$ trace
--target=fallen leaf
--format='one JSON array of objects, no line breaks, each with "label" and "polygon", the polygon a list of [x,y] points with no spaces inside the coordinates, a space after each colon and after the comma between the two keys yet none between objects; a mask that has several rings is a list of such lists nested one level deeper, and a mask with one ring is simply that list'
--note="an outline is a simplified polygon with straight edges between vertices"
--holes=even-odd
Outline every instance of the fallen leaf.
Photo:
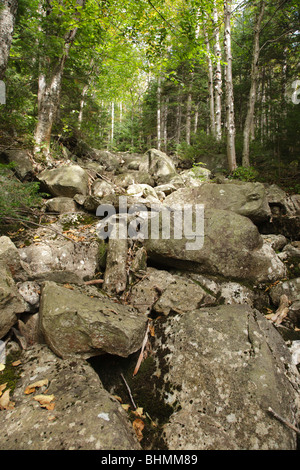
[{"label": "fallen leaf", "polygon": [[7,409],[8,405],[9,407],[10,397],[10,389],[7,389],[3,394],[0,399],[0,409]]},{"label": "fallen leaf", "polygon": [[74,288],[69,284],[65,284],[62,286],[68,289],[74,290]]},{"label": "fallen leaf", "polygon": [[42,407],[47,407],[54,399],[55,398],[54,395],[37,395],[33,397],[33,399],[39,402]]},{"label": "fallen leaf", "polygon": [[141,418],[145,418],[146,417],[143,413],[143,408],[139,407],[137,408],[135,409],[137,410],[132,411],[133,414]]},{"label": "fallen leaf", "polygon": [[140,441],[143,439],[143,435],[142,432],[144,428],[144,422],[139,418],[138,418],[133,421],[133,427],[137,436],[139,442]]},{"label": "fallen leaf", "polygon": [[38,381],[32,384],[27,387],[26,388],[24,392],[26,394],[30,394],[35,392],[36,388],[41,388],[43,386],[47,386],[49,382],[48,379],[44,379],[39,381]]},{"label": "fallen leaf", "polygon": [[11,365],[15,367],[21,364],[21,361],[19,360],[15,361],[11,364]]},{"label": "fallen leaf", "polygon": [[55,408],[55,404],[56,403],[52,402],[46,405],[40,405],[43,406],[48,410],[51,411]]},{"label": "fallen leaf", "polygon": [[121,405],[124,410],[127,411],[129,410],[130,406],[129,404],[123,404]]},{"label": "fallen leaf", "polygon": [[5,384],[1,384],[0,387],[0,398],[1,396],[3,391],[5,390],[7,383],[3,383]]},{"label": "fallen leaf", "polygon": [[0,363],[0,371],[3,371],[5,368],[5,364]]},{"label": "fallen leaf", "polygon": [[122,398],[116,395],[113,395],[113,399],[114,398],[121,403],[122,403]]},{"label": "fallen leaf", "polygon": [[150,336],[151,335],[153,337],[155,337],[155,330],[153,325],[149,325]]}]

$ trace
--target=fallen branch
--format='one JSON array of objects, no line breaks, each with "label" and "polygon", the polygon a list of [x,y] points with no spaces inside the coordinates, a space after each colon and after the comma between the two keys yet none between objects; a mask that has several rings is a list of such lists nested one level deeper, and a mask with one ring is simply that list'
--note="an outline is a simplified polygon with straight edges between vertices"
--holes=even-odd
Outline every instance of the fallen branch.
[{"label": "fallen branch", "polygon": [[286,295],[282,295],[280,298],[280,304],[275,314],[271,317],[271,321],[277,326],[282,323],[282,322],[287,315],[288,315],[289,309],[289,301],[287,296]]},{"label": "fallen branch", "polygon": [[141,350],[136,366],[134,370],[133,375],[134,376],[136,375],[139,369],[143,359],[144,350],[147,343],[148,338],[148,334],[150,330],[149,328],[149,324],[148,324],[145,336],[143,342]]},{"label": "fallen branch", "polygon": [[131,391],[129,386],[127,382],[122,373],[121,372],[121,376],[125,384],[127,389],[132,403],[134,407],[135,410],[137,408],[133,399]]},{"label": "fallen branch", "polygon": [[290,423],[279,415],[270,407],[269,406],[268,410],[274,417],[291,429],[297,433],[300,434],[300,430],[295,426]]},{"label": "fallen branch", "polygon": [[85,285],[100,284],[101,284],[105,281],[102,279],[94,279],[96,280],[92,280],[86,281],[84,283]]}]

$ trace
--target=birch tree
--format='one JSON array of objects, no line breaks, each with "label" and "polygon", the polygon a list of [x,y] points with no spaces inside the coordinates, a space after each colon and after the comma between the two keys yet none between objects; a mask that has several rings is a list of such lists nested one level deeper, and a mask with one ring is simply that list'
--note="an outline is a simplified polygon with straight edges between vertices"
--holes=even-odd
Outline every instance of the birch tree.
[{"label": "birch tree", "polygon": [[257,93],[257,88],[259,76],[259,68],[258,61],[259,63],[260,45],[260,36],[261,26],[265,10],[265,0],[261,0],[259,4],[258,9],[256,16],[254,28],[254,33],[253,50],[251,70],[251,84],[249,96],[248,101],[247,113],[245,122],[244,126],[243,137],[243,147],[242,166],[246,167],[250,167],[250,160],[249,156],[250,152],[250,139],[251,131],[253,124],[255,108]]},{"label": "birch tree", "polygon": [[226,102],[226,126],[227,148],[227,157],[229,170],[234,171],[237,166],[236,162],[235,139],[235,126],[234,103],[232,72],[232,64],[231,41],[231,0],[224,0],[224,22],[225,26],[224,37],[224,46],[226,66],[225,71]]},{"label": "birch tree", "polygon": [[14,29],[15,21],[18,5],[18,0],[0,0],[0,80],[4,79],[4,75],[7,67],[10,50],[13,34]]},{"label": "birch tree", "polygon": [[214,53],[216,58],[215,73],[214,79],[215,97],[215,125],[216,139],[221,141],[222,135],[222,112],[221,114],[222,106],[222,77],[221,60],[221,56],[220,33],[218,11],[215,2],[214,5],[213,15],[214,29]]}]

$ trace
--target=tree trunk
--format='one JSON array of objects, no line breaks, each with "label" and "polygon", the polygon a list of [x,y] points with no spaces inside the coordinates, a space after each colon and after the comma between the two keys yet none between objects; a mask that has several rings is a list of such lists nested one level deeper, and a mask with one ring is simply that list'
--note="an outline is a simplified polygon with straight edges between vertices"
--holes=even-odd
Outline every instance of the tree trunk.
[{"label": "tree trunk", "polygon": [[191,124],[192,104],[192,90],[193,78],[193,74],[188,89],[187,105],[186,110],[186,142],[189,146],[191,142]]},{"label": "tree trunk", "polygon": [[221,60],[221,54],[220,37],[218,21],[218,14],[217,9],[218,8],[214,7],[214,13],[213,11],[214,19],[214,41],[215,39],[214,48],[214,52],[216,57],[215,78],[214,76],[215,90],[215,117],[216,139],[219,141],[222,137],[222,118],[221,114],[222,100],[222,83]]},{"label": "tree trunk", "polygon": [[[35,145],[34,153],[43,152],[46,157],[48,156],[50,151],[51,131],[56,118],[59,106],[60,100],[61,85],[65,63],[69,55],[70,49],[74,41],[78,28],[74,27],[64,38],[64,44],[61,56],[53,67],[48,77],[44,72],[40,73],[38,85],[38,119],[34,135]],[[86,0],[77,0],[78,5],[83,5]]]},{"label": "tree trunk", "polygon": [[249,156],[250,152],[250,142],[251,130],[253,123],[256,99],[258,78],[259,74],[259,69],[258,65],[260,49],[259,44],[261,25],[264,13],[265,7],[265,1],[261,0],[259,7],[259,11],[257,15],[254,30],[254,35],[253,54],[251,72],[251,84],[249,96],[247,114],[244,126],[243,139],[243,149],[242,164],[245,168],[250,166],[250,160]]},{"label": "tree trunk", "polygon": [[181,106],[182,98],[180,93],[179,91],[178,98],[177,108],[176,115],[176,132],[175,137],[176,145],[178,145],[180,144],[181,136],[181,130],[182,112]]},{"label": "tree trunk", "polygon": [[83,116],[83,111],[85,104],[85,98],[87,94],[89,87],[89,85],[85,85],[83,88],[81,96],[80,105],[80,110],[78,116],[78,128],[81,129],[81,127]]},{"label": "tree trunk", "polygon": [[111,140],[111,145],[113,145],[114,139],[114,129],[115,121],[115,117],[114,102],[112,102],[111,105],[111,137],[110,142]]},{"label": "tree trunk", "polygon": [[160,150],[161,148],[161,76],[159,76],[158,79],[157,98],[157,149]]},{"label": "tree trunk", "polygon": [[232,66],[231,43],[231,0],[224,0],[225,31],[224,32],[224,44],[226,67],[225,79],[226,91],[226,123],[227,145],[227,157],[229,170],[232,172],[237,168],[236,160],[235,141],[235,127],[234,104],[233,86],[232,77]]},{"label": "tree trunk", "polygon": [[214,137],[216,133],[215,124],[215,109],[214,98],[213,77],[213,63],[212,65],[210,46],[207,32],[205,28],[204,29],[204,34],[206,46],[207,55],[208,67],[208,79],[209,99],[210,121],[210,132]]},{"label": "tree trunk", "polygon": [[0,3],[0,79],[1,81],[4,77],[8,62],[10,50],[14,28],[15,23],[15,19],[18,7],[18,0],[2,0]]},{"label": "tree trunk", "polygon": [[169,97],[165,97],[163,111],[163,133],[164,147],[164,151],[167,152],[168,142],[168,109]]}]

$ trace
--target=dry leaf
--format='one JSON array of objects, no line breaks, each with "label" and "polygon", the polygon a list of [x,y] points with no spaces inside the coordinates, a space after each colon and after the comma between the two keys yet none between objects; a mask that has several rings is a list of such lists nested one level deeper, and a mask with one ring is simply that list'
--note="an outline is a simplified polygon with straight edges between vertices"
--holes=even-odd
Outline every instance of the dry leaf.
[{"label": "dry leaf", "polygon": [[39,402],[42,407],[47,407],[53,400],[55,398],[54,395],[37,395],[33,397],[33,399]]},{"label": "dry leaf", "polygon": [[5,364],[0,363],[0,371],[3,371],[5,368]]},{"label": "dry leaf", "polygon": [[133,414],[141,418],[146,418],[146,417],[143,413],[143,408],[139,407],[137,408],[135,409],[137,410],[132,411]]},{"label": "dry leaf", "polygon": [[46,405],[40,405],[46,408],[47,410],[52,411],[55,407],[55,403],[53,402],[51,403],[50,403]]},{"label": "dry leaf", "polygon": [[0,409],[7,409],[8,405],[9,407],[10,397],[10,389],[7,389],[3,394],[0,399]]},{"label": "dry leaf", "polygon": [[0,398],[1,396],[3,391],[5,390],[7,383],[3,384],[1,384],[0,387]]},{"label": "dry leaf", "polygon": [[149,331],[151,336],[154,337],[155,337],[155,330],[153,325],[149,325]]},{"label": "dry leaf", "polygon": [[43,386],[47,386],[49,382],[48,379],[45,379],[38,381],[30,385],[26,388],[24,393],[26,394],[30,394],[35,392],[36,388],[39,388]]},{"label": "dry leaf", "polygon": [[113,399],[114,398],[121,403],[122,403],[122,398],[116,395],[113,395]]},{"label": "dry leaf", "polygon": [[144,428],[144,422],[140,419],[138,418],[133,421],[133,427],[137,436],[139,442],[140,441],[143,439],[143,435],[142,432]]},{"label": "dry leaf", "polygon": [[21,362],[22,361],[18,360],[14,362],[13,361],[12,366],[14,366],[15,367],[21,364]]},{"label": "dry leaf", "polygon": [[68,289],[73,290],[75,289],[69,284],[65,284],[62,286]]},{"label": "dry leaf", "polygon": [[129,410],[130,406],[129,404],[123,404],[121,405],[124,410],[127,411]]}]

